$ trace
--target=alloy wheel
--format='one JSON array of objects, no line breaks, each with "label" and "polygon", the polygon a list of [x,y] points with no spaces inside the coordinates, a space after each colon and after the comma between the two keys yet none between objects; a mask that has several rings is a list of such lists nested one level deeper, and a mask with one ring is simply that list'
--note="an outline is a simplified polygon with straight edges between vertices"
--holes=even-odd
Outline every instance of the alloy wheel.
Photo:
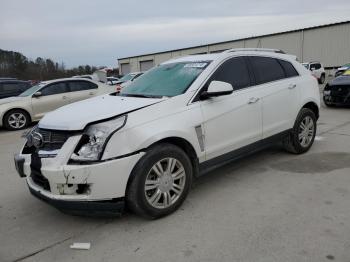
[{"label": "alloy wheel", "polygon": [[183,192],[185,187],[186,177],[185,169],[184,168],[180,161],[174,158],[164,158],[153,165],[148,174],[146,178],[144,189],[147,202],[153,207],[158,209],[162,209],[167,208],[173,205],[179,198]]},{"label": "alloy wheel", "polygon": [[13,113],[9,116],[8,121],[9,126],[14,129],[19,129],[23,128],[26,124],[27,120],[26,121],[26,117],[23,113],[17,112],[15,113]]},{"label": "alloy wheel", "polygon": [[299,142],[302,147],[308,147],[312,141],[314,136],[315,128],[315,124],[313,120],[310,116],[306,116],[300,123],[298,136]]}]

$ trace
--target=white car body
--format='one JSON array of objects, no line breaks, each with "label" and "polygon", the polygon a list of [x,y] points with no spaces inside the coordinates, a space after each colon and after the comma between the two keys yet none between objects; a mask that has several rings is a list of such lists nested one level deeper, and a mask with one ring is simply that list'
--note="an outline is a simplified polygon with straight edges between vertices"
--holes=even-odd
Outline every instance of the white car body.
[{"label": "white car body", "polygon": [[[45,115],[38,125],[39,129],[70,133],[69,137],[62,147],[50,156],[50,152],[42,152],[41,165],[41,172],[50,185],[50,190],[45,189],[31,179],[31,154],[26,153],[25,145],[18,157],[24,166],[17,169],[24,176],[32,193],[48,201],[73,203],[107,201],[124,198],[131,172],[140,159],[146,154],[148,148],[160,141],[182,141],[191,147],[199,167],[198,172],[203,168],[214,166],[215,159],[258,142],[265,140],[292,129],[299,112],[304,106],[311,106],[318,112],[320,101],[318,86],[315,79],[293,56],[273,52],[246,49],[237,51],[233,50],[215,54],[189,56],[168,61],[162,64],[169,64],[177,62],[196,63],[211,61],[183,94],[171,97],[153,98],[128,97],[107,95],[96,97],[66,106]],[[233,58],[254,56],[274,58],[286,61],[293,65],[299,76],[297,76],[262,84],[255,85],[235,91],[230,95],[199,101],[196,96],[212,74],[226,61]],[[123,126],[111,135],[99,161],[92,163],[71,164],[70,160],[82,136],[83,130],[90,124],[125,115]],[[76,192],[79,184],[89,184],[89,190],[81,195]]]},{"label": "white car body", "polygon": [[84,90],[74,91],[66,90],[68,91],[55,94],[36,97],[34,93],[26,96],[20,96],[3,99],[0,102],[0,128],[4,123],[6,114],[11,111],[16,110],[20,110],[27,113],[30,117],[31,122],[39,121],[45,114],[62,106],[85,99],[104,94],[110,93],[115,91],[113,87],[84,78],[64,78],[41,82],[37,86],[41,86],[34,92],[41,92],[46,88],[55,84],[64,83],[86,83],[95,88]]},{"label": "white car body", "polygon": [[318,79],[319,83],[323,84],[325,79],[325,70],[323,66],[320,62],[309,62],[307,63],[303,63],[304,67],[305,67],[309,70],[310,70],[312,75],[316,77]]}]

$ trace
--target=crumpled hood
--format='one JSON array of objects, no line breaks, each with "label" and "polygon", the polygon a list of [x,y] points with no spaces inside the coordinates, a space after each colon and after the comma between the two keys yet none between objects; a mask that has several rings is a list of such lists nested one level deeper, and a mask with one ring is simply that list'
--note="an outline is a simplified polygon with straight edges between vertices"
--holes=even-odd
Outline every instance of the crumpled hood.
[{"label": "crumpled hood", "polygon": [[83,130],[88,123],[110,118],[119,115],[162,101],[162,99],[128,97],[124,97],[111,95],[103,95],[67,105],[46,114],[43,119],[39,123],[39,127],[44,129],[65,130]]},{"label": "crumpled hood", "polygon": [[0,100],[0,105],[9,103],[19,101],[25,99],[25,97],[20,97],[16,96],[18,97],[12,97],[1,99]]}]

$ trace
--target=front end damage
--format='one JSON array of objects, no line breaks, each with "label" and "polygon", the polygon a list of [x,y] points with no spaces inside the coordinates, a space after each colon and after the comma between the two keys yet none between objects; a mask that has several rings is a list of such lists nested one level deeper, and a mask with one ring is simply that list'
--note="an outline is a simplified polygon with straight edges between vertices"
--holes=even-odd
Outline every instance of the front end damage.
[{"label": "front end damage", "polygon": [[30,191],[33,195],[51,205],[66,213],[92,216],[97,215],[117,215],[122,213],[124,209],[124,199],[129,176],[134,166],[143,154],[142,152],[124,157],[114,159],[107,161],[97,161],[93,163],[75,163],[70,160],[75,149],[81,138],[82,134],[75,132],[48,130],[42,130],[38,129],[36,132],[41,138],[41,142],[36,144],[36,141],[27,141],[20,153],[15,156],[15,164],[17,171],[21,177],[25,177]]}]

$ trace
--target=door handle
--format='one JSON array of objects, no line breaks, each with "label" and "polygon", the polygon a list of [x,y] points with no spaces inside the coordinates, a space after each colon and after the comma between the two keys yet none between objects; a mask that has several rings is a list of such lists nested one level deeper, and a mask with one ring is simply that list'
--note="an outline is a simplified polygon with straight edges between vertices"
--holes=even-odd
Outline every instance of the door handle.
[{"label": "door handle", "polygon": [[259,101],[261,99],[253,97],[249,99],[248,104],[253,104]]},{"label": "door handle", "polygon": [[66,99],[67,99],[67,96],[64,96],[61,98]]},{"label": "door handle", "polygon": [[294,89],[296,86],[296,84],[290,84],[288,87],[288,89]]},{"label": "door handle", "polygon": [[94,95],[94,93],[92,92],[90,92],[89,95]]}]

